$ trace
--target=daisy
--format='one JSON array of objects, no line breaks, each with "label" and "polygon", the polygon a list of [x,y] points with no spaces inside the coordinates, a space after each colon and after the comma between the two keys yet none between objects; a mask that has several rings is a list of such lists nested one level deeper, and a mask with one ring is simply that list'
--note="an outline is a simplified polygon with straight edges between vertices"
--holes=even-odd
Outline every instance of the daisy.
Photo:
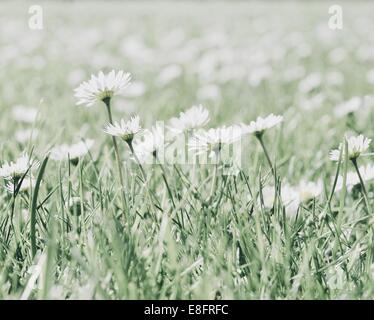
[{"label": "daisy", "polygon": [[95,102],[100,101],[104,101],[105,99],[109,99],[115,95],[122,94],[124,90],[129,84],[131,79],[131,75],[121,70],[116,73],[113,69],[111,72],[105,75],[101,70],[97,76],[91,74],[91,79],[82,83],[79,87],[75,89],[75,96],[78,100],[77,105],[81,105],[92,106]]},{"label": "daisy", "polygon": [[[374,179],[374,166],[369,164],[368,165],[359,167],[359,171],[364,181],[369,181]],[[346,185],[349,191],[353,186],[360,184],[360,180],[357,174],[357,172],[352,171],[348,171],[346,177]],[[335,187],[335,191],[339,191],[342,189],[343,185],[343,177],[339,176]]]},{"label": "daisy", "polygon": [[271,114],[264,118],[258,117],[255,121],[251,121],[249,125],[241,124],[241,128],[244,134],[250,133],[255,135],[261,145],[268,163],[271,169],[273,175],[275,176],[275,170],[266,147],[263,140],[263,134],[266,130],[271,128],[277,125],[283,121],[283,116]]},{"label": "daisy", "polygon": [[32,140],[36,139],[39,133],[39,130],[34,128],[33,129],[29,129],[19,130],[15,132],[15,139],[18,141],[16,142],[22,143],[20,144],[30,141],[28,140]]},{"label": "daisy", "polygon": [[162,126],[157,124],[157,125],[153,126],[151,130],[145,130],[142,137],[134,140],[132,146],[132,150],[137,161],[141,163],[153,163],[154,158],[162,156],[165,145],[165,140],[164,131]]},{"label": "daisy", "polygon": [[296,186],[296,190],[298,194],[298,199],[300,203],[306,203],[311,200],[318,197],[322,192],[323,190],[322,181],[314,182],[302,180],[301,180],[297,187]]},{"label": "daisy", "polygon": [[209,157],[213,157],[217,155],[220,151],[223,145],[229,145],[237,141],[241,138],[243,132],[239,126],[235,125],[228,127],[224,126],[217,128],[212,128],[208,130],[197,132],[192,136],[188,144],[189,149],[194,152],[198,155],[204,153],[208,153]]},{"label": "daisy", "polygon": [[[293,187],[286,183],[281,185],[280,195],[282,202],[286,209],[287,216],[292,217],[296,215],[300,202],[297,190]],[[267,186],[262,189],[262,196],[264,207],[270,209],[273,207],[275,198],[275,191],[274,186]]]},{"label": "daisy", "polygon": [[133,82],[131,84],[126,91],[126,92],[122,93],[125,98],[133,98],[140,97],[144,95],[146,91],[146,86],[143,82],[137,81]]},{"label": "daisy", "polygon": [[[348,146],[348,157],[350,160],[354,160],[358,158],[361,154],[367,150],[371,141],[371,139],[361,135],[358,136],[351,136],[353,137],[346,138]],[[330,160],[335,161],[339,161],[340,151],[341,153],[342,148],[342,144],[340,144],[338,149],[331,150],[330,153]],[[342,155],[342,160],[344,156],[345,155]]]},{"label": "daisy", "polygon": [[358,111],[363,104],[363,99],[360,97],[356,96],[338,105],[334,108],[334,114],[338,117],[342,117],[348,114]]},{"label": "daisy", "polygon": [[179,117],[175,117],[169,120],[169,129],[175,133],[179,133],[198,128],[202,127],[208,123],[210,119],[209,118],[209,111],[201,105],[193,106],[184,112],[180,113]]},{"label": "daisy", "polygon": [[209,84],[202,86],[197,92],[197,98],[200,100],[206,100],[219,101],[222,97],[220,87],[215,84]]},{"label": "daisy", "polygon": [[23,153],[15,162],[5,162],[1,168],[0,169],[0,177],[1,177],[7,180],[11,180],[15,181],[19,179],[26,174],[31,167],[32,166],[37,166],[40,164],[36,161],[32,162],[32,161],[27,153]]},{"label": "daisy", "polygon": [[138,133],[141,129],[139,122],[140,121],[139,116],[134,116],[128,121],[127,122],[123,119],[118,123],[119,122],[114,122],[114,124],[109,124],[105,127],[103,131],[108,134],[113,136],[117,136],[121,138],[125,141],[129,143],[131,143],[134,137],[134,135]]},{"label": "daisy", "polygon": [[162,87],[167,85],[174,80],[175,80],[181,76],[183,72],[182,67],[176,64],[166,66],[160,73],[157,78],[156,81],[157,84]]},{"label": "daisy", "polygon": [[[34,177],[32,176],[30,177],[25,177],[22,181],[21,186],[20,184],[18,192],[26,192],[34,188],[36,182]],[[5,187],[7,191],[13,194],[18,186],[19,185],[16,185],[12,182],[9,181],[6,185]]]},{"label": "daisy", "polygon": [[[323,189],[322,185],[322,181],[314,182],[303,180],[296,186],[292,186],[286,183],[281,185],[281,190],[280,194],[282,202],[286,209],[286,214],[291,217],[294,217],[296,214],[299,206],[304,203],[305,204],[311,200],[318,197],[322,193]],[[274,186],[267,186],[262,189],[263,204],[267,208],[272,208],[274,203],[274,199],[275,193]]]},{"label": "daisy", "polygon": [[17,105],[12,108],[12,114],[14,119],[20,122],[29,123],[34,123],[36,119],[38,114],[38,110],[36,108],[23,106],[24,105]]},{"label": "daisy", "polygon": [[260,117],[258,117],[255,121],[251,121],[249,125],[242,124],[242,128],[245,134],[246,133],[254,134],[260,136],[261,136],[265,130],[269,129],[277,125],[283,121],[283,116],[276,115],[272,114],[271,114],[264,118]]},{"label": "daisy", "polygon": [[321,86],[322,82],[322,78],[321,74],[317,73],[312,73],[309,75],[301,81],[300,82],[298,88],[299,92],[303,94],[307,94]]},{"label": "daisy", "polygon": [[64,144],[57,146],[53,147],[50,152],[50,158],[54,160],[59,161],[68,159],[74,164],[78,163],[79,158],[85,155],[86,155],[93,145],[94,144],[94,140],[90,139],[86,139],[88,140],[81,141],[75,144],[70,145]]}]

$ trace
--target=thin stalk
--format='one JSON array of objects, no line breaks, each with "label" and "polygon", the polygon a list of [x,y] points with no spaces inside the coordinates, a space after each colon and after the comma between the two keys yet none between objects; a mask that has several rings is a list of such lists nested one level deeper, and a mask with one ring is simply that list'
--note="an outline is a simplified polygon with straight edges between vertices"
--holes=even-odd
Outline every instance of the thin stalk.
[{"label": "thin stalk", "polygon": [[[9,239],[12,228],[15,233],[15,230],[13,222],[15,208],[16,198],[16,189],[17,179],[15,178],[13,178],[12,185],[13,183],[12,197],[11,210],[10,221],[10,225],[8,231],[7,238],[6,238],[8,242]],[[22,184],[22,179],[21,182]]]},{"label": "thin stalk", "polygon": [[36,254],[37,249],[36,238],[36,225],[37,221],[36,217],[37,213],[37,200],[40,186],[45,170],[48,160],[48,156],[46,156],[39,170],[34,189],[33,194],[31,207],[30,211],[30,229],[31,247],[32,257],[33,259]]},{"label": "thin stalk", "polygon": [[142,174],[142,176],[145,183],[147,180],[145,172],[143,167],[140,161],[139,160],[139,159],[135,152],[131,141],[127,141],[128,147],[129,145],[130,150],[136,161],[139,167]]},{"label": "thin stalk", "polygon": [[210,193],[209,192],[208,202],[211,202],[212,200],[215,189],[215,188],[217,181],[218,166],[220,165],[220,160],[221,160],[220,156],[221,146],[219,146],[219,149],[217,155],[217,162],[215,165],[214,169],[213,176]]},{"label": "thin stalk", "polygon": [[146,174],[142,165],[139,159],[134,150],[132,143],[132,141],[127,141],[128,147],[129,145],[130,150],[136,161],[140,169],[145,186],[146,184],[147,194],[155,217],[156,219],[156,209],[154,203],[153,203],[151,194],[149,190],[148,182]]},{"label": "thin stalk", "polygon": [[175,204],[173,196],[167,179],[166,174],[164,167],[161,163],[158,164],[160,165],[162,172],[162,176],[166,186],[168,193],[173,205],[173,208],[175,208]]},{"label": "thin stalk", "polygon": [[271,169],[273,175],[275,178],[275,171],[272,163],[268,152],[263,142],[262,135],[263,134],[256,134],[256,136],[259,141],[264,152],[266,158]]},{"label": "thin stalk", "polygon": [[[125,210],[126,206],[125,186],[124,181],[121,164],[120,156],[116,138],[115,136],[112,136],[112,139],[115,152],[116,162],[117,160],[118,171],[121,188],[121,194],[123,205],[123,210]],[[106,104],[109,122],[111,124],[113,124],[113,120],[111,110],[110,102],[110,98],[107,98],[102,101]]]},{"label": "thin stalk", "polygon": [[357,158],[353,158],[355,159],[351,159],[352,162],[355,168],[357,174],[359,178],[362,189],[362,192],[363,194],[366,207],[367,207],[368,213],[370,213],[370,210],[368,200],[368,196],[367,192],[363,179],[359,170],[357,162]]}]

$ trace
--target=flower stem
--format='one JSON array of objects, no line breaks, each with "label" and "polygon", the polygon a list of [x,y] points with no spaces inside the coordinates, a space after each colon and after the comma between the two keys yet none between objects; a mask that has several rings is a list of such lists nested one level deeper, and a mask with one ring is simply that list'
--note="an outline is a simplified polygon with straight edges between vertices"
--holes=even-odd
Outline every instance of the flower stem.
[{"label": "flower stem", "polygon": [[217,180],[218,168],[221,163],[221,147],[220,145],[219,150],[216,155],[216,163],[215,163],[213,175],[211,187],[208,199],[209,204],[211,202],[212,202],[213,197],[215,189],[216,189]]},{"label": "flower stem", "polygon": [[170,187],[166,176],[166,172],[164,166],[160,163],[158,164],[160,165],[162,172],[162,176],[168,192],[170,198],[173,206],[173,208],[175,208],[175,204],[172,192]]},{"label": "flower stem", "polygon": [[150,204],[152,208],[155,219],[156,217],[156,208],[152,200],[152,196],[149,189],[148,180],[146,174],[142,165],[139,159],[134,150],[133,145],[131,141],[127,141],[128,147],[129,145],[130,150],[136,161],[140,169],[144,183],[146,187],[147,191],[147,195],[149,199]]},{"label": "flower stem", "polygon": [[368,201],[368,196],[366,188],[362,177],[357,164],[357,159],[355,158],[351,160],[354,166],[356,171],[359,178],[362,189],[362,191],[364,198],[365,203],[369,213],[370,213],[370,211]]},{"label": "flower stem", "polygon": [[127,142],[128,145],[132,154],[134,157],[139,167],[142,174],[142,175],[144,182],[145,184],[147,180],[145,172],[143,167],[140,161],[139,160],[139,159],[135,152],[133,147],[132,142]]},{"label": "flower stem", "polygon": [[[121,164],[120,156],[117,143],[116,138],[115,136],[112,136],[113,145],[114,147],[117,164],[118,168],[119,178],[121,186],[121,194],[123,205],[123,210],[125,210],[126,204],[125,188],[124,181]],[[110,102],[110,98],[107,98],[103,100],[107,108],[109,123],[113,125],[113,120],[111,110]]]},{"label": "flower stem", "polygon": [[256,134],[256,136],[259,141],[264,152],[266,158],[271,169],[273,175],[275,178],[275,173],[274,168],[272,163],[268,152],[263,142],[262,135],[263,134]]},{"label": "flower stem", "polygon": [[15,233],[15,230],[13,222],[15,208],[16,198],[17,179],[13,179],[13,186],[12,195],[11,210],[10,221],[10,225],[8,231],[7,238],[6,236],[7,241],[8,241],[10,237],[10,233],[12,229]]}]

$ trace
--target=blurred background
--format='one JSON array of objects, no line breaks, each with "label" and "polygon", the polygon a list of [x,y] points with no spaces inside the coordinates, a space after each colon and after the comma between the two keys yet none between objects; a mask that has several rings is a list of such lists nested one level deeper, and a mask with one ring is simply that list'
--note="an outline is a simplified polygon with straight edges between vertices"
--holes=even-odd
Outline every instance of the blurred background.
[{"label": "blurred background", "polygon": [[[279,144],[278,154],[282,155],[286,150],[297,156],[299,170],[312,159],[317,173],[332,145],[339,140],[345,129],[345,123],[333,109],[355,96],[368,97],[363,103],[370,107],[374,81],[374,10],[371,2],[342,1],[344,17],[344,30],[332,30],[328,27],[330,2],[298,1],[280,2],[192,1],[188,2],[140,1],[38,1],[43,11],[43,30],[31,30],[28,24],[30,17],[29,6],[36,3],[25,1],[2,1],[0,13],[0,72],[1,144],[9,149],[18,131],[21,150],[30,124],[17,118],[17,114],[28,114],[32,118],[38,110],[38,148],[87,136],[102,138],[101,128],[106,116],[96,105],[91,112],[75,105],[73,90],[84,80],[101,70],[122,69],[132,73],[133,82],[125,97],[114,99],[116,117],[126,117],[135,113],[139,113],[145,126],[149,126],[157,120],[166,120],[194,104],[201,103],[211,111],[211,126],[251,121],[255,117],[272,112],[285,115],[287,123],[284,134],[292,144]],[[364,113],[357,121],[366,121],[373,115]],[[310,134],[314,139],[307,139],[299,132]],[[14,111],[14,106],[28,107]],[[329,139],[332,144],[322,144]]]}]

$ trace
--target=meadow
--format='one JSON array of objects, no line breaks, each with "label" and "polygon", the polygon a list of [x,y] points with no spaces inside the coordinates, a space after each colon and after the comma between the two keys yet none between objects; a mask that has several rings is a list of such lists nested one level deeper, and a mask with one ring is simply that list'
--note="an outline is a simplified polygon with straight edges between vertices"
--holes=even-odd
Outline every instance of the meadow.
[{"label": "meadow", "polygon": [[[369,2],[343,1],[344,25],[343,30],[330,30],[327,2],[117,2],[113,1],[40,2],[43,12],[43,30],[31,30],[28,25],[30,3],[26,1],[1,1],[0,9],[0,299],[374,299],[374,141],[374,20],[374,5]],[[160,157],[163,151],[183,156],[176,161]],[[231,148],[224,160],[224,147]]]}]

